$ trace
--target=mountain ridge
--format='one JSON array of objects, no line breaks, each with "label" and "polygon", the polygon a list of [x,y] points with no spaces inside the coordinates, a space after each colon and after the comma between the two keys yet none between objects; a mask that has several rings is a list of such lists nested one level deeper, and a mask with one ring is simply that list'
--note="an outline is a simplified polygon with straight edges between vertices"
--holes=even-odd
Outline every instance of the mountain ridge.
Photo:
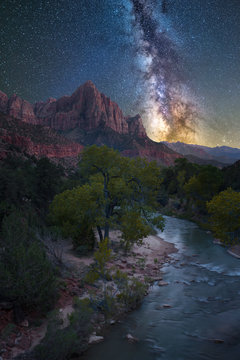
[{"label": "mountain ridge", "polygon": [[202,159],[212,161],[216,161],[225,165],[232,164],[240,159],[240,148],[233,148],[228,146],[222,145],[224,146],[211,147],[202,145],[192,144],[188,144],[180,142],[172,142],[172,143],[164,141],[163,143],[170,148],[175,151],[185,156],[196,156]]},{"label": "mountain ridge", "polygon": [[42,126],[50,128],[69,140],[82,146],[89,146],[94,144],[101,145],[107,145],[119,150],[124,156],[133,157],[138,156],[146,158],[149,160],[155,160],[164,165],[172,165],[177,158],[182,157],[180,155],[163,144],[155,142],[148,138],[140,116],[139,114],[133,117],[125,116],[119,106],[109,98],[100,92],[92,82],[89,81],[79,87],[69,96],[63,96],[58,99],[50,98],[44,102],[38,102],[33,105],[14,94],[9,98],[2,92],[0,92],[0,110],[8,116],[33,126]]},{"label": "mountain ridge", "polygon": [[[150,160],[154,160],[163,165],[173,165],[176,158],[184,156],[190,161],[202,164],[210,164],[220,167],[232,163],[240,158],[240,149],[235,149],[228,147],[220,147],[212,148],[200,145],[188,144],[177,142],[173,143],[165,142],[156,143],[148,137],[140,115],[130,116],[125,116],[119,106],[96,88],[92,81],[88,81],[76,89],[71,95],[64,95],[58,99],[50,98],[45,101],[37,102],[33,105],[15,94],[8,98],[6,94],[0,91],[0,112],[8,117],[11,129],[10,134],[3,136],[4,130],[0,134],[2,140],[12,145],[18,145],[31,154],[60,158],[67,156],[76,158],[84,146],[97,145],[106,145],[120,151],[124,156],[133,157],[139,156]],[[39,130],[45,140],[43,149],[39,144],[39,137],[36,144],[32,140],[38,126],[44,128]],[[22,135],[14,134],[13,122],[16,118],[16,127]],[[25,136],[23,129],[28,132],[29,136]],[[64,139],[68,139],[68,143],[64,144]],[[55,145],[48,142],[55,141]],[[0,124],[3,128],[3,119]]]}]

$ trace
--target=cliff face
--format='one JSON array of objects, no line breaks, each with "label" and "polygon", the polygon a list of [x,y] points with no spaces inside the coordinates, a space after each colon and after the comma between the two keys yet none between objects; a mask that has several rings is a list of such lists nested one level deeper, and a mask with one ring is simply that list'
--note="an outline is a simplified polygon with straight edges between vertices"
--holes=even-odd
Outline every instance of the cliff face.
[{"label": "cliff face", "polygon": [[112,102],[109,98],[99,92],[91,81],[89,81],[81,86],[70,96],[64,96],[57,100],[53,99],[49,99],[46,103],[36,103],[34,107],[34,111],[39,124],[46,125],[58,130],[68,130],[76,128],[80,128],[84,130],[91,130],[100,127],[108,127],[121,134],[128,132],[128,125],[126,119],[125,119],[121,110],[116,103]]},{"label": "cliff face", "polygon": [[120,134],[128,134],[129,131],[135,133],[139,128],[139,136],[147,136],[139,115],[133,118],[125,118],[121,110],[118,105],[103,94],[99,92],[92,82],[88,81],[77,89],[71,96],[64,96],[57,100],[53,98],[49,98],[46,102],[39,102],[33,105],[14,94],[9,100],[6,94],[0,92],[0,111],[28,123],[43,125],[59,130],[64,131],[79,128],[88,131],[98,128],[109,128]]},{"label": "cliff face", "polygon": [[144,142],[140,141],[134,141],[134,147],[131,149],[127,149],[123,151],[122,152],[123,155],[130,157],[141,157],[151,161],[156,161],[160,164],[169,166],[174,164],[174,161],[178,158],[182,157],[181,155],[173,151],[163,144],[154,142],[149,139],[144,139]]},{"label": "cliff face", "polygon": [[[140,115],[132,117],[125,117],[118,105],[103,94],[99,92],[92,82],[88,81],[77,89],[71,96],[64,96],[57,100],[53,98],[49,98],[46,102],[39,102],[33,105],[17,96],[14,95],[8,99],[7,95],[0,91],[0,111],[18,120],[18,127],[22,128],[23,124],[32,126],[29,136],[26,136],[26,130],[17,132],[12,129],[7,135],[0,134],[3,140],[11,144],[16,145],[34,155],[60,158],[70,156],[76,156],[83,146],[95,144],[100,145],[105,144],[121,151],[124,156],[138,156],[157,161],[162,164],[169,165],[173,164],[175,159],[181,156],[164,145],[154,142],[147,137]],[[33,139],[31,132],[34,133],[36,126],[44,130],[44,134],[40,132],[45,139],[49,139],[46,135],[46,129],[53,129],[61,133],[62,137],[69,139],[67,143],[60,142],[39,145],[39,140]],[[56,138],[57,134],[52,131],[50,138]]]}]

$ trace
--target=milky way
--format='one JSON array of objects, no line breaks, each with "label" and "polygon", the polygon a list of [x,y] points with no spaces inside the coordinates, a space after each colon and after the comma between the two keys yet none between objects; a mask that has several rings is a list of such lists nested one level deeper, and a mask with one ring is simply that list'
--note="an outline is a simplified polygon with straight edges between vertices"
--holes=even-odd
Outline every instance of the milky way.
[{"label": "milky way", "polygon": [[211,146],[226,145],[240,147],[240,69],[239,65],[240,47],[240,0],[162,0],[132,0],[0,0],[0,89],[9,96],[14,93],[31,102],[44,101],[50,97],[58,98],[73,91],[87,80],[92,80],[100,91],[119,104],[125,115],[133,116],[140,112],[150,137],[154,139],[182,140]]},{"label": "milky way", "polygon": [[189,94],[189,90],[186,84],[181,58],[178,51],[178,45],[174,37],[168,30],[168,25],[166,22],[166,2],[162,3],[160,7],[152,0],[132,0],[132,12],[133,16],[132,23],[136,44],[136,50],[142,77],[144,90],[141,97],[141,103],[144,109],[148,135],[155,140],[164,140],[173,141],[178,140],[188,142],[194,141],[196,132],[197,118],[198,115],[194,103]]}]

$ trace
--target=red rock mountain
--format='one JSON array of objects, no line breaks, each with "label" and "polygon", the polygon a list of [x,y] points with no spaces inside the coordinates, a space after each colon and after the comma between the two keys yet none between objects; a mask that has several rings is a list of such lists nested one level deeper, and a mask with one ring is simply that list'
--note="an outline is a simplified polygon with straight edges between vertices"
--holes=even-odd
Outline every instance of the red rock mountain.
[{"label": "red rock mountain", "polygon": [[[57,100],[50,97],[46,102],[38,102],[33,105],[14,94],[9,99],[6,94],[0,91],[0,111],[22,122],[35,126],[42,126],[54,129],[74,143],[73,148],[76,149],[76,142],[84,146],[95,144],[101,145],[105,144],[119,150],[126,156],[139,156],[144,157],[150,160],[156,160],[161,163],[168,165],[172,164],[176,158],[182,156],[170,149],[164,144],[154,142],[148,138],[140,116],[130,117],[125,117],[118,105],[103,94],[99,92],[92,82],[88,81],[77,89],[71,96],[64,96]],[[39,151],[34,150],[36,154]]]}]

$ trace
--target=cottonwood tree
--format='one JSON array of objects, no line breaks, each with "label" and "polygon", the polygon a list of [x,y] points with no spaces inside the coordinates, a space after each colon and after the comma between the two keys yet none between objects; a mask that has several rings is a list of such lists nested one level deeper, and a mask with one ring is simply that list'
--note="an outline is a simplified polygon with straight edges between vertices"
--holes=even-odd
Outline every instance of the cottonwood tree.
[{"label": "cottonwood tree", "polygon": [[214,233],[219,239],[228,244],[238,242],[240,241],[240,193],[229,188],[226,190],[221,192],[217,195],[213,197],[211,201],[207,203],[207,208],[210,215],[210,222],[212,229]]},{"label": "cottonwood tree", "polygon": [[184,185],[184,190],[188,199],[192,200],[198,207],[199,211],[206,213],[206,202],[212,199],[212,197],[218,193],[222,186],[223,182],[223,176],[220,170],[212,165],[206,165],[201,167],[199,173],[191,177],[189,181]]},{"label": "cottonwood tree", "polygon": [[106,146],[99,147],[95,145],[85,149],[82,154],[80,165],[80,174],[84,178],[85,184],[55,196],[54,200],[50,208],[51,215],[54,222],[62,228],[65,234],[73,236],[81,236],[81,229],[84,223],[89,225],[89,227],[97,229],[100,241],[109,237],[109,233],[110,229],[119,229],[122,233],[122,239],[127,249],[129,249],[133,243],[141,244],[142,239],[152,232],[153,226],[163,230],[164,224],[162,216],[156,216],[156,212],[158,208],[157,195],[161,184],[160,175],[160,169],[155,162],[149,162],[143,159],[131,159],[121,156],[118,151],[111,149]]}]

